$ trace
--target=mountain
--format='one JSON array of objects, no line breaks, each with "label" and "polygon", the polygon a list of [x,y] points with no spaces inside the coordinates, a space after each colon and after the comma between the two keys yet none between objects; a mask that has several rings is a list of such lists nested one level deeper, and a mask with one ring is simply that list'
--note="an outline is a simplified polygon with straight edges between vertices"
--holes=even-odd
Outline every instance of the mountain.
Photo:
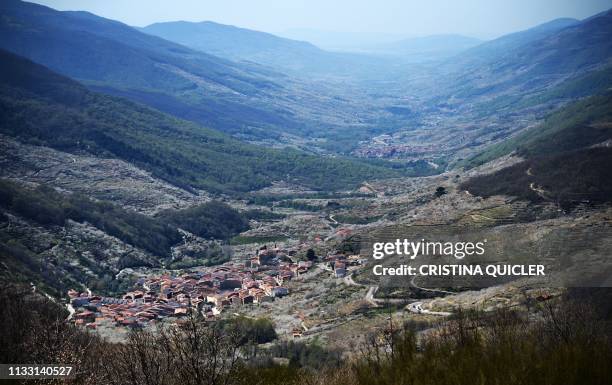
[{"label": "mountain", "polygon": [[294,63],[297,70],[299,62],[309,57],[326,54],[326,52],[309,43],[305,42],[282,38],[271,34],[208,21],[196,22],[177,21],[171,22],[155,23],[140,29],[144,32],[203,52],[238,61],[244,60],[267,64],[282,63]]},{"label": "mountain", "polygon": [[609,204],[612,200],[612,170],[609,166],[612,162],[612,150],[608,147],[596,147],[551,155],[531,158],[491,174],[478,176],[463,184],[461,188],[476,196],[487,197],[498,195],[513,196],[536,203],[546,202],[556,204],[566,211],[579,205],[594,205]]},{"label": "mountain", "polygon": [[458,54],[482,43],[482,40],[461,35],[435,35],[405,39],[389,43],[373,45],[364,49],[368,52],[390,55],[416,62],[436,60],[441,60]]},{"label": "mountain", "polygon": [[213,56],[195,52],[179,45],[143,34],[126,25],[85,12],[60,12],[40,5],[17,1],[9,1],[0,5],[2,20],[0,26],[2,47],[76,79],[91,81],[115,87],[186,91],[194,86],[194,79],[190,79],[182,71],[208,79],[211,88],[227,88],[238,92],[249,93],[262,86],[261,79],[245,71],[253,69],[236,65]]},{"label": "mountain", "polygon": [[502,37],[473,48],[450,59],[442,67],[441,71],[447,82],[444,93],[456,100],[486,101],[497,97],[511,97],[514,102],[525,95],[542,92],[563,82],[602,68],[612,63],[612,10],[578,22],[572,19],[562,19],[553,21],[526,31]]},{"label": "mountain", "polygon": [[513,137],[488,147],[483,151],[469,159],[465,164],[471,166],[479,165],[514,152],[523,157],[534,157],[578,150],[603,143],[612,139],[612,92],[608,91],[600,95],[592,96],[566,106],[549,115],[541,124],[521,132]]},{"label": "mountain", "polygon": [[477,58],[487,59],[494,55],[502,54],[510,50],[516,49],[522,46],[554,34],[565,28],[579,24],[580,20],[569,18],[560,18],[539,25],[526,30],[508,34],[482,44],[466,52],[457,59],[466,60],[469,58],[472,60],[477,60]]},{"label": "mountain", "polygon": [[514,137],[490,147],[467,162],[467,166],[475,166],[514,152],[526,160],[491,174],[477,177],[464,184],[463,188],[473,194],[486,197],[494,195],[513,195],[536,202],[553,201],[568,209],[578,203],[603,203],[612,201],[612,170],[609,166],[612,162],[612,91],[599,95],[593,96],[565,106],[549,116],[542,124],[522,132]]},{"label": "mountain", "polygon": [[123,159],[153,173],[157,177],[188,189],[196,188],[221,193],[239,193],[261,188],[282,180],[320,190],[353,188],[366,179],[400,175],[404,173],[381,165],[376,166],[353,160],[309,155],[292,149],[274,150],[244,143],[217,132],[123,99],[92,92],[80,84],[21,57],[2,51],[0,55],[0,110],[3,118],[0,122],[0,132],[24,142],[51,147],[75,153],[84,152],[101,156]]},{"label": "mountain", "polygon": [[366,46],[373,46],[381,44],[391,43],[405,38],[405,36],[399,34],[364,32],[352,32],[340,31],[320,30],[304,28],[290,28],[277,33],[280,36],[290,39],[309,42],[325,50],[333,51],[356,52],[360,51]]},{"label": "mountain", "polygon": [[[553,111],[566,104],[588,96],[605,92],[612,86],[612,11],[607,11],[581,21],[570,19],[561,19],[527,30],[486,42],[435,65],[413,66],[414,71],[398,81],[399,86],[393,91],[415,95],[414,101],[406,101],[404,105],[421,112],[422,116],[429,116],[432,123],[427,131],[428,137],[432,142],[443,143],[450,149],[451,164],[458,160],[462,164],[492,143],[499,143],[525,128],[535,126]],[[393,134],[405,143],[422,143],[423,135],[415,129]],[[393,140],[392,145],[397,145],[397,140]]]},{"label": "mountain", "polygon": [[387,64],[384,60],[366,55],[325,51],[308,42],[289,39],[276,36],[272,34],[207,21],[201,22],[195,22],[178,21],[152,24],[141,29],[141,31],[181,44],[190,48],[232,60],[253,62],[273,67],[297,76],[312,75],[342,77],[349,75],[364,77],[375,73],[379,68]]},{"label": "mountain", "polygon": [[301,82],[256,64],[236,63],[143,33],[122,23],[102,18],[86,12],[61,12],[40,5],[17,1],[0,3],[0,47],[44,65],[57,72],[78,80],[95,90],[132,99],[182,118],[194,121],[250,140],[269,139],[282,142],[293,135],[304,136],[304,130],[327,135],[343,129],[355,129],[364,128],[364,114],[344,98],[329,96],[329,90],[310,83]]}]

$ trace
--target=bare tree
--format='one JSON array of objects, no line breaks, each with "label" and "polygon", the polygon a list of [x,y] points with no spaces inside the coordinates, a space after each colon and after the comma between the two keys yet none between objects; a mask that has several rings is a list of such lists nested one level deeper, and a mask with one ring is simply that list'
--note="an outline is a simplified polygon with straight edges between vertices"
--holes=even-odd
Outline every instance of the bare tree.
[{"label": "bare tree", "polygon": [[231,328],[222,328],[215,324],[208,324],[193,313],[180,325],[159,326],[155,331],[134,330],[130,333],[128,341],[115,349],[116,359],[109,367],[113,378],[118,378],[117,384],[148,385],[177,384],[198,385],[227,385],[235,374],[239,357],[240,337],[237,331]]}]

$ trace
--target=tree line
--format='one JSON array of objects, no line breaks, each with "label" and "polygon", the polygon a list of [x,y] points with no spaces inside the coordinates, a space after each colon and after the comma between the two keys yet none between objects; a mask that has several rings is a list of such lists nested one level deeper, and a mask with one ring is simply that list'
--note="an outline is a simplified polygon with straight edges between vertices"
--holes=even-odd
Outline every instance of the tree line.
[{"label": "tree line", "polygon": [[24,363],[39,362],[76,365],[77,377],[67,382],[77,384],[167,385],[178,384],[330,384],[334,385],[459,384],[605,384],[612,374],[611,305],[609,289],[571,289],[559,297],[525,297],[524,305],[530,309],[529,314],[506,308],[488,312],[460,311],[428,333],[417,335],[411,324],[395,322],[391,316],[386,326],[365,335],[355,346],[350,357],[300,342],[283,342],[268,350],[272,355],[290,358],[286,365],[266,359],[266,350],[254,348],[258,343],[275,337],[267,321],[206,322],[193,315],[183,319],[179,326],[143,330],[133,329],[124,343],[111,343],[65,322],[65,311],[56,304],[26,288],[8,286],[0,294],[0,328],[0,361],[8,363]]}]

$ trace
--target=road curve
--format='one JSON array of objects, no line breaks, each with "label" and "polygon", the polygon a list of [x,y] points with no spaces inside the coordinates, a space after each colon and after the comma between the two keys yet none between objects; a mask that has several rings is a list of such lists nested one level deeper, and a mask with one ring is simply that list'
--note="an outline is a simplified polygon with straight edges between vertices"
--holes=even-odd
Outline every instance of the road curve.
[{"label": "road curve", "polygon": [[436,315],[439,316],[449,316],[453,313],[447,312],[442,312],[432,311],[425,309],[422,308],[422,302],[414,302],[408,305],[408,310],[411,312],[418,314]]}]

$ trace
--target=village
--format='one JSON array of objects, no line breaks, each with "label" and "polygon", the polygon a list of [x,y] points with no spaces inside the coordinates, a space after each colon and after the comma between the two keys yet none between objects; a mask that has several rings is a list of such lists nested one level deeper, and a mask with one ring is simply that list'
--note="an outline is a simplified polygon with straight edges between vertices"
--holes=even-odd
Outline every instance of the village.
[{"label": "village", "polygon": [[[70,299],[69,309],[71,313],[69,320],[75,324],[90,329],[96,329],[100,326],[139,328],[165,321],[180,325],[189,314],[198,314],[208,321],[217,320],[223,311],[251,304],[262,304],[290,294],[286,285],[289,281],[306,273],[313,268],[314,260],[293,261],[286,251],[275,246],[271,248],[264,246],[257,250],[255,254],[242,261],[231,261],[218,266],[195,268],[176,275],[167,274],[155,275],[138,279],[134,290],[126,293],[120,298],[99,296],[90,291],[81,293],[71,289],[67,292]],[[347,275],[349,267],[355,268],[364,262],[359,255],[347,255],[340,253],[332,253],[320,259],[317,267],[329,272],[334,278],[343,278]]]}]

